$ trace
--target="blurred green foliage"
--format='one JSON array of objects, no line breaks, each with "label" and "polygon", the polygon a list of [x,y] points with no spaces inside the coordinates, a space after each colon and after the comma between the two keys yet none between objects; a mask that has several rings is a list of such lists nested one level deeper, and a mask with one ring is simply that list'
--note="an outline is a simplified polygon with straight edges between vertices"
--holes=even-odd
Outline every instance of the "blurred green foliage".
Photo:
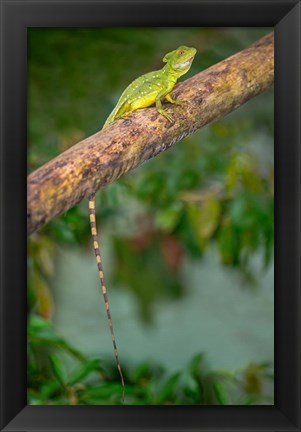
[{"label": "blurred green foliage", "polygon": [[[160,297],[179,298],[186,294],[179,276],[184,258],[200,259],[210,246],[215,245],[222,265],[233,266],[250,282],[257,282],[250,263],[254,254],[262,254],[262,269],[266,268],[273,258],[274,193],[273,150],[273,92],[269,91],[251,101],[226,117],[206,127],[97,193],[97,217],[102,229],[111,228],[114,248],[113,280],[133,292],[139,303],[141,316],[147,323],[152,321],[152,306]],[[99,130],[124,89],[132,80],[146,72],[161,68],[164,54],[182,44],[198,48],[198,55],[185,79],[244,48],[268,33],[271,29],[175,28],[146,28],[56,29],[30,28],[28,34],[28,172],[32,171],[85,137]],[[80,403],[84,404],[119,403],[120,388],[114,367],[106,368],[100,360],[88,359],[55,336],[50,324],[41,318],[51,319],[53,311],[51,280],[55,270],[54,257],[57,246],[88,247],[90,236],[87,202],[83,202],[54,220],[29,239],[28,248],[29,368],[29,393],[31,403],[49,404]],[[157,366],[147,364],[127,374],[127,403],[140,404],[166,403],[193,404],[257,403],[262,395],[261,387],[266,375],[266,367],[256,364],[243,372],[240,378],[203,370],[203,356],[193,360],[187,371],[171,376]],[[73,375],[65,370],[64,362],[55,350],[49,358],[48,350],[52,347],[67,352],[80,362]],[[234,402],[228,394],[229,382],[241,389],[241,397]],[[97,380],[85,381],[91,374],[101,378],[101,385]]]},{"label": "blurred green foliage", "polygon": [[[35,315],[31,315],[28,325],[28,403],[34,405],[102,405],[121,404],[121,386],[119,376],[114,366],[105,364],[99,359],[85,357],[64,340],[56,335],[52,325],[49,321]],[[273,382],[273,374],[271,365],[252,363],[242,370],[234,371],[213,371],[208,368],[202,354],[195,356],[187,366],[185,371],[169,374],[160,366],[146,361],[132,369],[123,367],[126,382],[125,399],[125,405],[233,405],[268,404],[272,401],[266,393],[266,385]],[[67,370],[64,358],[67,355],[73,358],[73,365]]]}]

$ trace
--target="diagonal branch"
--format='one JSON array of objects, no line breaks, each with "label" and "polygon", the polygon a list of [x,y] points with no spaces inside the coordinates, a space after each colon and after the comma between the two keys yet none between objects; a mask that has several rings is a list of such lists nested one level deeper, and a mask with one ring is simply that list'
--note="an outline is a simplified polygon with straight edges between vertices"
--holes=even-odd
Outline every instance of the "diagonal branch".
[{"label": "diagonal branch", "polygon": [[210,122],[224,116],[252,98],[268,89],[274,82],[274,34],[270,33],[246,49],[175,86],[172,97],[186,102],[182,106],[165,105],[175,120],[173,124],[160,115],[153,107],[136,111],[126,118],[118,120],[113,124],[78,143],[28,176],[27,219],[28,234],[32,233],[58,215],[64,212],[101,187],[114,181],[125,173],[170,147],[174,144]]}]

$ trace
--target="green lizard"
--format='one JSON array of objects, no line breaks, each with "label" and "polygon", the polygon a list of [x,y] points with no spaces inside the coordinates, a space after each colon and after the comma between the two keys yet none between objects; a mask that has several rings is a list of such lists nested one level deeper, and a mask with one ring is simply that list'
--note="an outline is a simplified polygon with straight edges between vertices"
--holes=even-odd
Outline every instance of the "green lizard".
[{"label": "green lizard", "polygon": [[122,94],[116,106],[107,119],[103,127],[104,128],[117,119],[126,115],[138,109],[147,107],[155,103],[158,112],[168,119],[169,121],[173,122],[172,118],[162,107],[161,101],[165,98],[171,103],[180,104],[182,102],[171,99],[170,93],[178,79],[187,72],[190,68],[196,52],[196,48],[189,48],[181,45],[179,48],[165,55],[163,60],[166,64],[161,70],[150,72],[139,77],[128,86]]},{"label": "green lizard", "polygon": [[[155,103],[157,111],[169,121],[174,122],[171,116],[163,109],[161,101],[165,98],[169,103],[182,105],[182,101],[173,100],[170,94],[177,80],[189,70],[197,50],[185,46],[181,46],[175,50],[166,54],[163,59],[166,64],[162,69],[145,74],[133,81],[125,90],[122,94],[116,106],[107,119],[103,127],[104,128],[119,118],[124,117],[138,109],[147,107]],[[122,400],[124,400],[124,380],[119,361],[118,354],[109,305],[104,277],[102,261],[100,253],[96,227],[95,200],[95,194],[91,194],[89,198],[90,223],[93,243],[105,305],[113,344],[116,363],[120,375],[122,387]]]}]

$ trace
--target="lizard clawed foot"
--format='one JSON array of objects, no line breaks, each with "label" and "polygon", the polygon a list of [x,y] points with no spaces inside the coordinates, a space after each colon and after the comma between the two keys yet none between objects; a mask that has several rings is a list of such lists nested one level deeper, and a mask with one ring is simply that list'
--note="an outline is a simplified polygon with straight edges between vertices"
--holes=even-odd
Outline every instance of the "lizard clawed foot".
[{"label": "lizard clawed foot", "polygon": [[169,119],[169,122],[174,123],[175,123],[175,121],[169,114],[165,113],[164,116],[165,117],[166,117],[168,121]]},{"label": "lizard clawed foot", "polygon": [[162,109],[158,109],[158,112],[168,120],[172,123],[176,122],[175,121],[166,111],[161,108]]}]

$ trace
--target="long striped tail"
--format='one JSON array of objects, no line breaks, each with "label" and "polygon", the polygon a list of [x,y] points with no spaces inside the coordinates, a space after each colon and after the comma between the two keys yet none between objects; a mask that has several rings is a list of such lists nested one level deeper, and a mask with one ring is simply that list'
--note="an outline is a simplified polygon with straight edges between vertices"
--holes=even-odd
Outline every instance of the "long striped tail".
[{"label": "long striped tail", "polygon": [[97,263],[100,281],[108,319],[112,340],[114,351],[115,358],[118,370],[120,375],[122,387],[122,401],[124,401],[124,397],[125,387],[124,380],[121,368],[118,357],[118,353],[117,349],[115,336],[113,328],[112,320],[109,305],[106,287],[105,284],[102,262],[97,235],[96,223],[95,204],[95,196],[94,194],[89,197],[89,209],[90,217],[91,235],[92,233],[94,251]]}]

